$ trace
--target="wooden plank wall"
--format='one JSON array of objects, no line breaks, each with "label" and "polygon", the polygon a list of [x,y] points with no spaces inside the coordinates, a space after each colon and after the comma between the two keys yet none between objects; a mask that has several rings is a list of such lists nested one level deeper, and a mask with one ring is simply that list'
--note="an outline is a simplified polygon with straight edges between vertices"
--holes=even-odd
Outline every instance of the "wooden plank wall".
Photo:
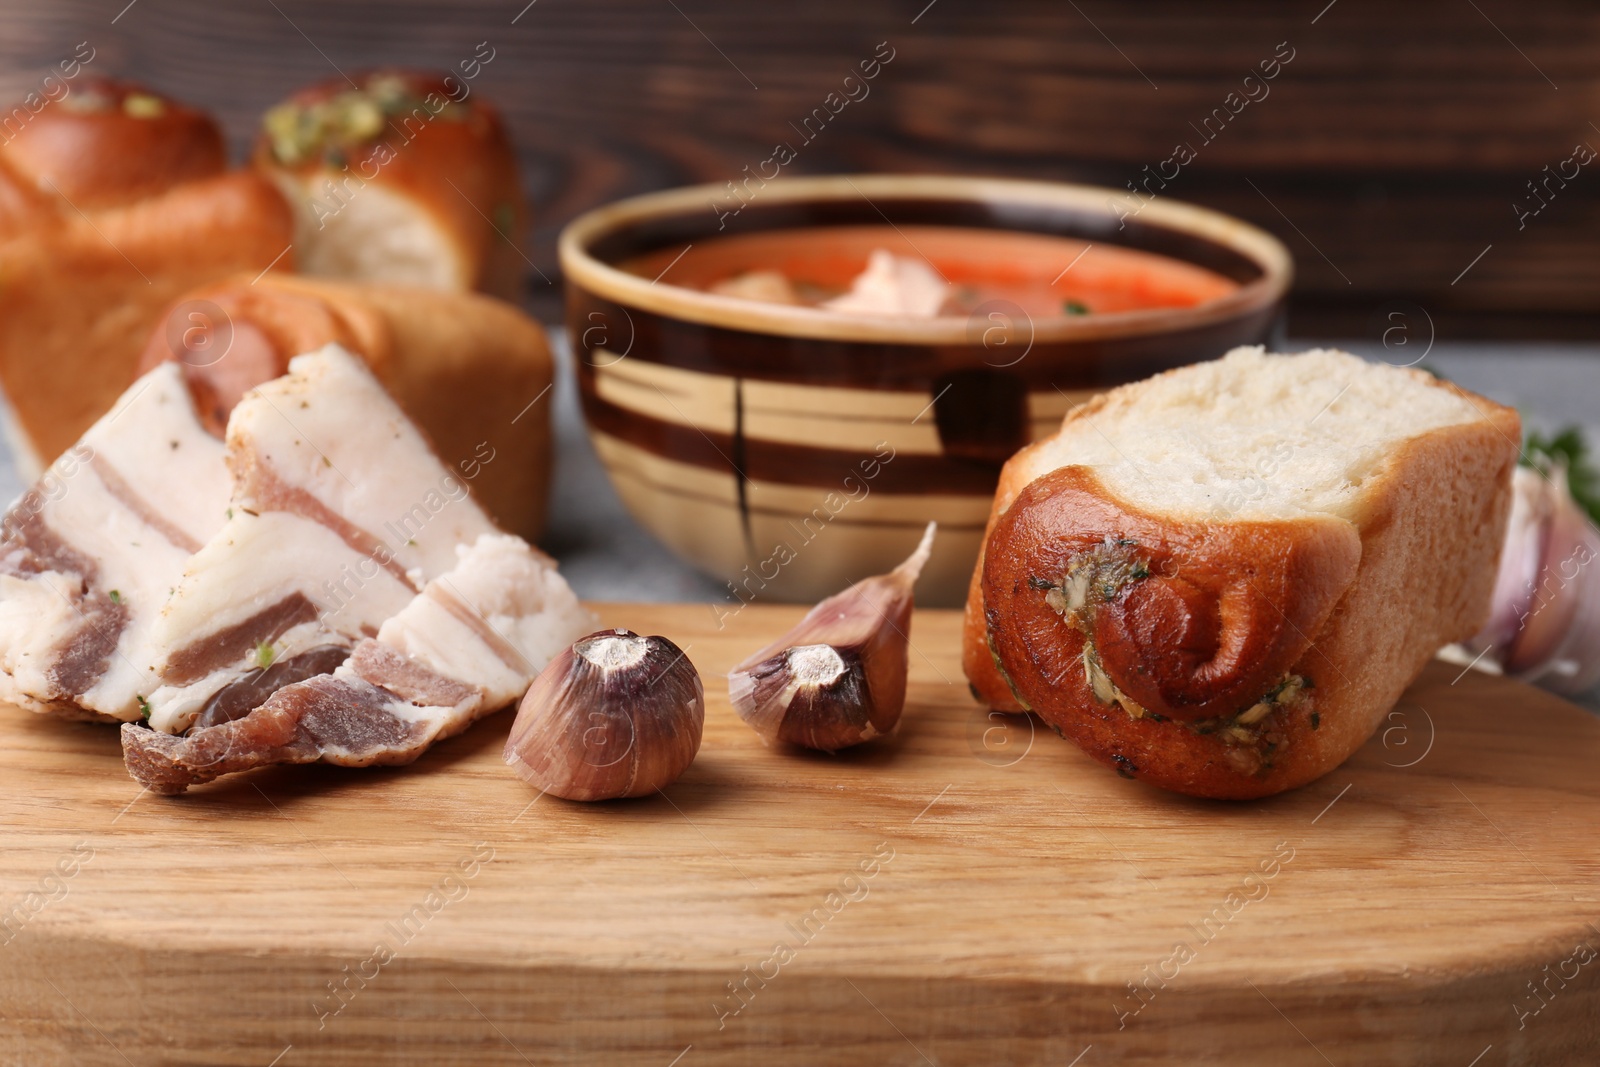
[{"label": "wooden plank wall", "polygon": [[[584,208],[637,191],[733,178],[787,140],[801,148],[790,173],[869,170],[980,173],[1080,180],[1122,187],[1188,143],[1197,153],[1161,193],[1234,212],[1280,234],[1300,261],[1291,331],[1367,334],[1393,300],[1410,300],[1431,314],[1442,336],[1594,337],[1600,308],[1600,162],[1562,183],[1548,178],[1581,142],[1600,145],[1600,7],[1574,0],[1516,4],[1506,0],[1298,0],[1013,2],[1002,0],[829,0],[792,4],[697,0],[308,0],[57,0],[0,8],[0,90],[19,95],[80,40],[96,47],[95,69],[132,76],[217,109],[242,153],[260,110],[300,83],[386,62],[451,68],[487,42],[495,56],[474,84],[508,111],[539,220],[528,252],[557,282],[552,242],[562,223]],[[804,146],[793,128],[883,42],[895,56],[859,99]],[[1294,56],[1212,140],[1196,129],[1264,59]],[[535,276],[537,307],[555,314],[549,288]]]}]

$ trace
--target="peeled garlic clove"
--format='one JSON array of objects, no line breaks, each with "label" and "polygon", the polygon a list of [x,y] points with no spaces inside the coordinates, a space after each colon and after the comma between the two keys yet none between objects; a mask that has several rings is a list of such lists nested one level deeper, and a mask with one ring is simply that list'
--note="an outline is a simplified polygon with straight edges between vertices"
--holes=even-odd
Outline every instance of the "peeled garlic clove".
[{"label": "peeled garlic clove", "polygon": [[700,746],[704,717],[703,687],[697,671],[677,645],[662,636],[643,637],[622,628],[589,634],[556,657],[536,678],[521,703],[505,749],[505,760],[519,776],[543,791],[571,800],[587,801],[647,795],[675,781],[692,762]]},{"label": "peeled garlic clove", "polygon": [[889,574],[869,577],[818,604],[784,637],[745,660],[729,673],[730,698],[737,713],[769,743],[780,742],[831,752],[895,730],[905,702],[914,584],[930,554],[936,524],[930,522],[916,551]]}]

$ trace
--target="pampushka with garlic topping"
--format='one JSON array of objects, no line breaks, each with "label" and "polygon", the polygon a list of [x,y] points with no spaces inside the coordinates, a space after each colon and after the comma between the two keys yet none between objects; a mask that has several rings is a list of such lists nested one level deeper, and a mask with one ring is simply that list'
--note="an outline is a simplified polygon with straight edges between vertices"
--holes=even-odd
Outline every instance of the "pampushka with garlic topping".
[{"label": "pampushka with garlic topping", "polygon": [[1243,347],[1216,361],[1183,367],[1105,394],[1069,412],[1058,433],[1021,451],[1004,468],[966,608],[962,663],[977,695],[993,709],[1033,712],[1120,774],[1193,795],[1232,798],[1264,796],[1306,783],[1331,770],[1361,746],[1438,648],[1473,634],[1485,620],[1506,522],[1521,429],[1516,412],[1419,371],[1372,364],[1345,353],[1319,350],[1289,357]]}]

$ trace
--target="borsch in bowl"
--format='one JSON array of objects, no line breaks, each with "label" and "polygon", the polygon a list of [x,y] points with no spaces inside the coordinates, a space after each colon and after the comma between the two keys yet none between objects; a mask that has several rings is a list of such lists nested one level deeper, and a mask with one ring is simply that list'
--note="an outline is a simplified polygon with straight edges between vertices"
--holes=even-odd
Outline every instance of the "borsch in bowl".
[{"label": "borsch in bowl", "polygon": [[1131,216],[1113,190],[1075,185],[957,177],[879,175],[795,178],[744,186],[731,209],[727,187],[705,186],[636,197],[590,212],[567,226],[560,247],[581,397],[590,433],[617,490],[632,513],[687,561],[728,583],[726,612],[752,601],[815,600],[904,559],[931,518],[941,529],[917,592],[920,604],[954,606],[964,597],[1000,467],[1018,448],[1053,431],[1067,410],[1109,387],[1251,343],[1269,342],[1291,277],[1290,255],[1275,238],[1236,219],[1191,205],[1155,198]]}]

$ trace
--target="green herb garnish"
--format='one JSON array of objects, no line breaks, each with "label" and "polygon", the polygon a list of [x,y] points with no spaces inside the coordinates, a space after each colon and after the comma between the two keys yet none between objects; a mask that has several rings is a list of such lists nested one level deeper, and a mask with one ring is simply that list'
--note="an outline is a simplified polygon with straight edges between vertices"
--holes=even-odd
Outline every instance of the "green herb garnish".
[{"label": "green herb garnish", "polygon": [[141,713],[141,719],[148,720],[151,714],[151,708],[149,703],[145,697],[141,696],[136,697]]},{"label": "green herb garnish", "polygon": [[269,668],[275,660],[276,654],[271,644],[265,641],[260,641],[255,648],[255,662],[257,667],[262,670]]},{"label": "green herb garnish", "polygon": [[113,589],[108,594],[110,601],[114,604],[122,604],[122,599],[119,590]]},{"label": "green herb garnish", "polygon": [[[438,96],[425,84],[414,85],[403,75],[377,75],[368,80],[365,86],[339,92],[326,99],[308,104],[284,103],[269,110],[263,118],[263,129],[277,161],[292,167],[321,156],[330,167],[346,167],[350,151],[373,143],[392,129],[408,141],[415,135],[409,131],[423,127],[432,120],[463,121],[468,107]],[[429,105],[430,100],[437,100],[437,110]]]},{"label": "green herb garnish", "polygon": [[1084,303],[1074,300],[1067,300],[1063,302],[1063,309],[1066,314],[1075,316],[1088,315],[1091,311]]}]

